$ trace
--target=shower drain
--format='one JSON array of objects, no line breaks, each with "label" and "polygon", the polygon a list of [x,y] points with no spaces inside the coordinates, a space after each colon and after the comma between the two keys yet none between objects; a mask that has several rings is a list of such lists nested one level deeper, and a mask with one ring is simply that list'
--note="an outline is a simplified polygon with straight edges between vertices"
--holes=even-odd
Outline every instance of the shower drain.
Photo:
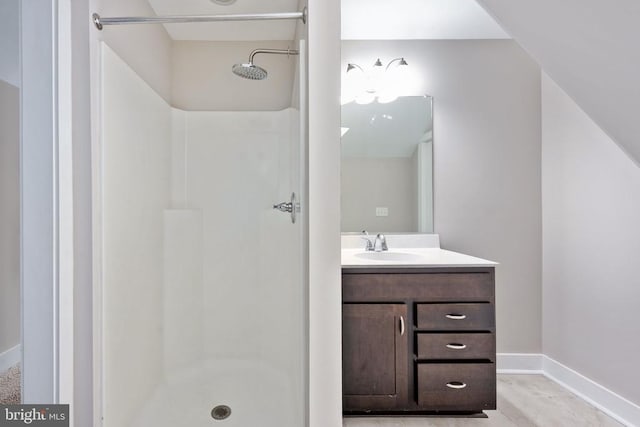
[{"label": "shower drain", "polygon": [[216,406],[212,409],[211,414],[212,418],[216,420],[224,420],[230,416],[231,414],[231,409],[229,406],[225,405],[220,405]]}]

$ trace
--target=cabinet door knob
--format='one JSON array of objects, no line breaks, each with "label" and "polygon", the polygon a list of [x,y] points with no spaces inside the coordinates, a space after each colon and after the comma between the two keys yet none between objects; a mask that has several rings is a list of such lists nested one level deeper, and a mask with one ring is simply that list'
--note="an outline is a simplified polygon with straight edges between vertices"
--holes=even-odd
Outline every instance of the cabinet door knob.
[{"label": "cabinet door knob", "polygon": [[405,332],[405,324],[403,316],[400,316],[400,335],[403,336]]},{"label": "cabinet door knob", "polygon": [[460,382],[456,381],[452,381],[454,382],[449,382],[445,385],[448,387],[454,389],[462,389],[466,387],[468,385],[465,383]]},{"label": "cabinet door knob", "polygon": [[467,347],[465,344],[453,343],[448,343],[450,344],[446,344],[446,347],[450,349],[458,350],[462,350],[466,348]]},{"label": "cabinet door knob", "polygon": [[466,315],[462,314],[455,314],[451,313],[445,315],[446,318],[454,320],[461,320],[466,319]]}]

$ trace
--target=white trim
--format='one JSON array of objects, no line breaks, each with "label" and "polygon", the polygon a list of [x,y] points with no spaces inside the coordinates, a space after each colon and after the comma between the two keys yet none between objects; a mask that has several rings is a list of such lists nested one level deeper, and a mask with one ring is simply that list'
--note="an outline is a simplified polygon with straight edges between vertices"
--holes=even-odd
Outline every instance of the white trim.
[{"label": "white trim", "polygon": [[2,353],[0,353],[0,373],[5,371],[11,367],[21,362],[21,345],[18,344]]},{"label": "white trim", "polygon": [[640,407],[627,399],[606,388],[572,369],[548,357],[543,355],[542,365],[545,376],[572,392],[589,403],[626,426],[640,426]]},{"label": "white trim", "polygon": [[543,354],[527,353],[497,353],[497,374],[538,374],[543,375],[565,388],[614,419],[629,427],[640,426],[640,406],[632,402],[568,367]]},{"label": "white trim", "polygon": [[[57,241],[58,285],[57,306],[57,363],[58,387],[57,402],[73,405],[74,387],[74,271],[74,260],[73,173],[72,120],[71,43],[71,7],[70,0],[58,0],[57,15],[57,122],[58,149],[57,154],[57,179],[58,187],[57,220],[58,237]],[[73,413],[70,413],[70,426],[73,426]]]},{"label": "white trim", "polygon": [[93,367],[93,427],[103,426],[104,394],[104,362],[103,355],[104,347],[103,320],[103,217],[103,183],[102,176],[103,172],[102,139],[102,107],[104,86],[103,75],[103,43],[93,33],[90,40],[91,76],[92,138],[92,167],[92,237],[93,271],[92,277],[93,285],[92,293],[93,299],[92,313],[93,319],[93,341],[92,345]]},{"label": "white trim", "polygon": [[543,374],[543,354],[527,353],[497,353],[497,373],[502,374]]}]

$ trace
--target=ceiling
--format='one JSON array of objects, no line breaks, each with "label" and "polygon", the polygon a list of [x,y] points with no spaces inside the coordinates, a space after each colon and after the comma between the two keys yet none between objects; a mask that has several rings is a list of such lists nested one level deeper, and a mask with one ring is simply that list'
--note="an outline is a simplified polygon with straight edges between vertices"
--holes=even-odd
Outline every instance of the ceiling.
[{"label": "ceiling", "polygon": [[473,0],[342,0],[342,40],[393,40],[416,39],[506,39],[511,38],[482,7]]},{"label": "ceiling", "polygon": [[[209,23],[173,24],[165,26],[171,38],[175,40],[239,41],[268,40],[293,40],[295,36],[296,21],[292,20],[282,21],[223,22]],[[147,0],[157,15],[193,15],[216,14],[243,14],[289,12],[298,12],[298,0],[238,0],[233,4],[226,6],[216,4],[209,0]]]},{"label": "ceiling", "polygon": [[[473,0],[342,0],[342,39],[347,40],[457,39],[497,39],[510,38],[489,14]],[[228,22],[164,25],[173,40],[243,41],[262,40],[294,40],[296,21],[262,21],[260,22]],[[147,0],[157,15],[274,13],[279,12],[294,12],[299,10],[299,0],[239,0],[228,6],[222,6],[214,3],[210,0]]]}]

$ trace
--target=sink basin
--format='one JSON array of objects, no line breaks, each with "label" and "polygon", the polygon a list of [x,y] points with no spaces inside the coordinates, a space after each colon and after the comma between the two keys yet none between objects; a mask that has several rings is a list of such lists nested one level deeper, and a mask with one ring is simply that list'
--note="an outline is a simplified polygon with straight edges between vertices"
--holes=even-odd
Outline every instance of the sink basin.
[{"label": "sink basin", "polygon": [[367,252],[356,253],[354,256],[358,258],[369,260],[380,261],[391,261],[413,263],[419,263],[420,261],[424,261],[424,257],[416,254],[401,252],[386,251],[380,252],[367,251]]}]

